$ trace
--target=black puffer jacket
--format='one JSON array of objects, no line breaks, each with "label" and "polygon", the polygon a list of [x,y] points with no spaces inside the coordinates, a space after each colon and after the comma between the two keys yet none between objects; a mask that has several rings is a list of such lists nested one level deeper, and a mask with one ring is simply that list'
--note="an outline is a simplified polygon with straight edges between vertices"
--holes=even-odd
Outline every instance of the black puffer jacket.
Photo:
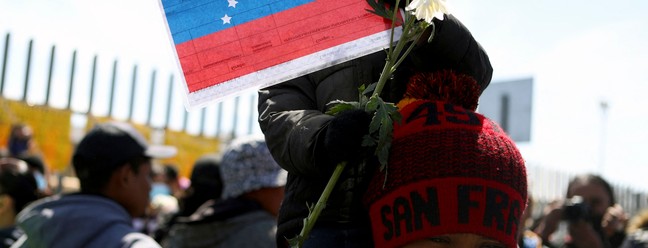
[{"label": "black puffer jacket", "polygon": [[[308,214],[307,204],[315,204],[329,179],[334,165],[327,164],[320,147],[327,125],[334,117],[324,113],[331,107],[328,103],[334,100],[357,101],[359,85],[377,82],[385,62],[385,52],[380,51],[297,78],[259,91],[259,123],[265,135],[268,146],[276,161],[289,172],[284,199],[279,215],[277,236],[291,238],[298,234],[302,226],[303,220]],[[443,22],[436,21],[436,34],[432,43],[424,43],[410,54],[410,59],[400,66],[391,88],[387,86],[382,92],[404,92],[402,81],[413,71],[432,71],[451,68],[457,72],[473,76],[482,87],[482,92],[490,82],[492,71],[488,57],[466,28],[454,17],[448,15]],[[331,226],[340,225],[369,226],[366,211],[360,201],[365,191],[368,169],[355,163],[349,163],[342,174],[319,219],[317,224]],[[385,93],[383,97],[386,101],[397,102],[400,98],[399,94],[391,95]]]},{"label": "black puffer jacket", "polygon": [[[369,84],[377,80],[385,60],[385,52],[380,52],[341,64],[261,90],[259,100],[260,125],[265,135],[268,146],[274,157],[281,166],[289,172],[283,201],[278,220],[278,236],[292,237],[299,233],[303,219],[308,213],[306,203],[315,204],[330,177],[334,165],[324,163],[327,159],[318,157],[317,151],[320,138],[332,116],[324,114],[330,107],[326,104],[334,100],[357,101],[359,84]],[[358,187],[366,174],[363,168],[350,164],[342,175],[317,223],[365,223],[360,198],[364,190]]]}]

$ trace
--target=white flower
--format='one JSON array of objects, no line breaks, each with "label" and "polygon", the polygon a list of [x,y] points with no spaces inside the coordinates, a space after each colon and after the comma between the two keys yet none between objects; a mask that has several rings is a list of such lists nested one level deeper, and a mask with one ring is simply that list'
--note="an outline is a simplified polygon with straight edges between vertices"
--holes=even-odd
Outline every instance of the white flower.
[{"label": "white flower", "polygon": [[440,20],[443,20],[443,14],[448,13],[446,5],[446,0],[414,0],[404,9],[407,11],[412,11],[413,15],[419,20],[424,19],[427,23],[432,23],[432,19],[435,17]]}]

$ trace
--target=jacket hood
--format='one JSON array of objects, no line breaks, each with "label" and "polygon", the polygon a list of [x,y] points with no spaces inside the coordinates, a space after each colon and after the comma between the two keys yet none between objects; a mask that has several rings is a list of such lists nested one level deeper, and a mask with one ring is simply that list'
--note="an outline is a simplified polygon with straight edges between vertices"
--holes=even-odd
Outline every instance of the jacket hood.
[{"label": "jacket hood", "polygon": [[261,206],[256,202],[241,198],[231,198],[224,200],[209,200],[204,203],[191,215],[178,217],[177,222],[191,225],[224,221],[254,211],[262,210]]},{"label": "jacket hood", "polygon": [[27,244],[31,247],[89,247],[101,244],[102,247],[119,247],[124,237],[128,234],[134,232],[131,218],[124,208],[108,198],[96,195],[73,194],[69,195],[48,197],[35,202],[19,213],[17,217],[18,226],[23,229],[27,236]]},{"label": "jacket hood", "polygon": [[184,217],[179,217],[178,222],[171,229],[166,245],[169,247],[275,247],[276,219],[254,202],[239,198],[234,198],[220,201],[209,201],[202,205],[192,216]]}]

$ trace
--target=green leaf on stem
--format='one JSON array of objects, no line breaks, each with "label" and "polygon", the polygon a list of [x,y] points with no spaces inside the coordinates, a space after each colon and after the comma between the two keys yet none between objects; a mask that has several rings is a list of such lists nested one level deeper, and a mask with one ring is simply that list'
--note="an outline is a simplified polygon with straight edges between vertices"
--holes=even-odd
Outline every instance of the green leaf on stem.
[{"label": "green leaf on stem", "polygon": [[369,134],[363,135],[362,146],[367,147],[372,147],[376,145],[377,143],[375,139]]},{"label": "green leaf on stem", "polygon": [[428,24],[431,26],[431,31],[430,35],[427,40],[428,43],[431,43],[434,38],[436,30],[436,25],[433,23]]},{"label": "green leaf on stem", "polygon": [[359,102],[349,102],[338,100],[336,100],[328,103],[334,105],[325,113],[331,115],[335,115],[341,112],[348,110],[358,109],[360,106]]},{"label": "green leaf on stem", "polygon": [[391,20],[393,15],[394,9],[394,7],[390,8],[388,8],[383,0],[367,0],[367,3],[371,6],[373,10],[367,9],[366,10],[371,13],[375,14],[384,18]]},{"label": "green leaf on stem", "polygon": [[365,108],[366,112],[374,112],[369,128],[369,134],[363,138],[363,145],[372,146],[376,146],[375,154],[378,158],[382,169],[387,165],[389,153],[389,149],[391,144],[392,138],[393,125],[394,121],[400,122],[401,116],[395,104],[383,101],[379,96],[372,96],[369,100]]},{"label": "green leaf on stem", "polygon": [[370,95],[371,95],[376,88],[377,84],[377,82],[370,84],[363,90],[364,86],[363,84],[359,89],[359,90],[363,96]]},{"label": "green leaf on stem", "polygon": [[[367,90],[363,84],[358,89],[359,94],[358,101],[349,102],[340,100],[335,100],[328,103],[327,105],[331,105],[333,106],[325,113],[331,115],[336,115],[339,113],[347,110],[364,109],[370,99],[364,94]],[[375,84],[373,87],[375,88]]]}]

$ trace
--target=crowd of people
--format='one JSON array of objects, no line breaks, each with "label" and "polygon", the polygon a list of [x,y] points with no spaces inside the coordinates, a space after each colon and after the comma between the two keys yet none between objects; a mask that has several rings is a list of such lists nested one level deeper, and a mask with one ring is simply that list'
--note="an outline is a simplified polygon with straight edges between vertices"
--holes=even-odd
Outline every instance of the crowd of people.
[{"label": "crowd of people", "polygon": [[[154,159],[175,155],[174,147],[152,146],[131,126],[125,123],[111,122],[97,125],[80,142],[73,156],[73,165],[81,184],[79,193],[53,195],[39,185],[45,166],[36,154],[5,154],[0,160],[0,247],[271,247],[282,246],[288,237],[277,232],[277,219],[283,209],[284,193],[290,172],[281,168],[270,153],[264,137],[244,137],[233,140],[222,153],[206,155],[195,162],[188,187],[182,187],[176,167],[154,163]],[[362,198],[362,205],[367,211],[367,234],[371,239],[365,243],[349,240],[352,247],[642,247],[648,244],[648,216],[644,211],[631,219],[617,203],[611,185],[600,176],[589,174],[578,175],[570,181],[564,198],[547,204],[540,218],[532,218],[530,210],[535,202],[527,190],[524,162],[515,145],[494,122],[472,110],[476,96],[466,104],[449,101],[420,100],[418,92],[408,91],[402,113],[407,122],[395,127],[390,166],[387,171],[373,170]],[[341,237],[366,233],[346,233],[323,222],[317,227],[322,229],[311,234],[304,247],[322,247],[334,242],[342,242]],[[464,116],[466,122],[454,122],[448,118],[433,125],[428,122],[430,113],[422,115],[419,109],[451,104],[433,113],[439,116]]]},{"label": "crowd of people", "polygon": [[420,42],[399,68],[382,98],[397,104],[402,121],[394,125],[388,166],[381,168],[376,158],[368,154],[361,142],[372,118],[365,110],[350,110],[334,115],[326,114],[333,100],[358,101],[357,87],[377,81],[385,60],[385,53],[377,52],[300,77],[259,91],[259,121],[264,135],[235,138],[218,153],[208,154],[195,161],[188,183],[183,182],[174,165],[159,164],[159,159],[175,156],[176,147],[152,145],[128,123],[108,122],[95,125],[76,146],[70,161],[80,184],[78,192],[62,194],[50,191],[46,178],[49,172],[41,157],[34,152],[29,125],[13,125],[6,153],[0,159],[0,247],[289,247],[288,240],[300,234],[312,205],[317,202],[337,164],[344,161],[348,163],[303,247],[550,247],[627,248],[648,247],[648,212],[631,218],[617,202],[611,185],[599,175],[585,174],[574,177],[566,190],[565,198],[549,203],[540,217],[533,218],[532,211],[535,201],[528,188],[525,162],[516,145],[494,121],[476,112],[480,95],[490,84],[492,69],[487,54],[462,23],[450,14],[442,20],[435,19],[432,42]]}]

